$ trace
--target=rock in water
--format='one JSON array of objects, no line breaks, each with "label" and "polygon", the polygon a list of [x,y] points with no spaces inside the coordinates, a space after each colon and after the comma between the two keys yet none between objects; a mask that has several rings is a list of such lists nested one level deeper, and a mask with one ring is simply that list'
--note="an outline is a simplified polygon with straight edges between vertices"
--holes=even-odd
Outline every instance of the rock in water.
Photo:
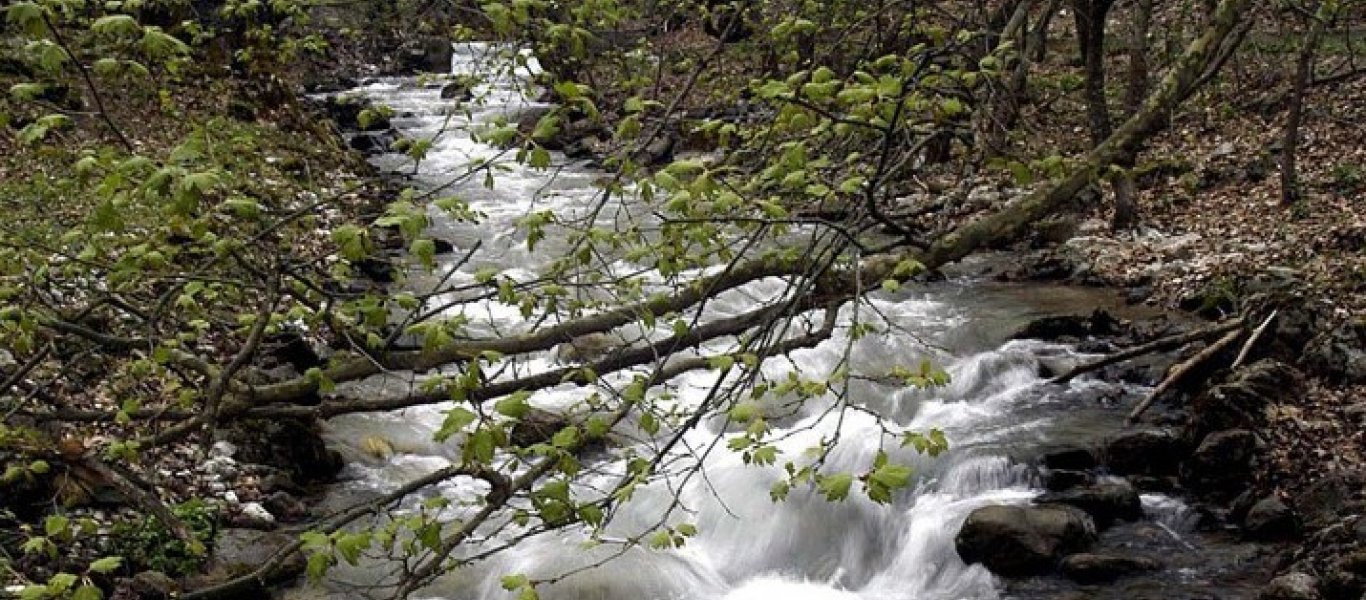
[{"label": "rock in water", "polygon": [[1081,509],[1091,516],[1099,527],[1106,528],[1117,519],[1136,520],[1143,516],[1140,498],[1135,488],[1127,483],[1106,482],[1083,487],[1074,488],[1059,492],[1052,492],[1041,495],[1035,501],[1041,504],[1063,504]]},{"label": "rock in water", "polygon": [[1104,449],[1105,465],[1114,473],[1122,475],[1140,474],[1145,475],[1168,475],[1176,473],[1181,460],[1185,455],[1187,447],[1175,433],[1166,430],[1148,429],[1123,433],[1109,440]]},{"label": "rock in water", "polygon": [[988,506],[974,510],[967,518],[955,539],[956,550],[966,563],[981,563],[994,573],[1007,576],[1025,576],[1050,572],[1062,556],[1084,549],[1096,540],[1096,527],[1091,518],[1079,509],[1067,506],[1050,505],[1046,506]]},{"label": "rock in water", "polygon": [[1067,556],[1060,564],[1061,571],[1068,577],[1080,583],[1107,583],[1124,576],[1146,571],[1154,571],[1160,569],[1162,565],[1158,561],[1143,557],[1103,554],[1080,553]]}]

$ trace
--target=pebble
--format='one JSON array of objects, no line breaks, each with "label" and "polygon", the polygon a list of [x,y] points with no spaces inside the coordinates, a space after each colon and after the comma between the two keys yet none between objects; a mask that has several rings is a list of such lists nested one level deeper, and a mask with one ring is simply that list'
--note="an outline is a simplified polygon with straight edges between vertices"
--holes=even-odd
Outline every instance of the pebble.
[{"label": "pebble", "polygon": [[242,505],[241,512],[243,516],[259,522],[271,523],[275,523],[275,517],[258,502],[252,502]]},{"label": "pebble", "polygon": [[225,441],[219,441],[214,443],[210,451],[210,457],[232,457],[237,451],[237,447],[232,443]]},{"label": "pebble", "polygon": [[234,491],[230,490],[223,493],[223,500],[227,503],[231,505],[235,505],[240,503],[239,499],[237,495]]}]

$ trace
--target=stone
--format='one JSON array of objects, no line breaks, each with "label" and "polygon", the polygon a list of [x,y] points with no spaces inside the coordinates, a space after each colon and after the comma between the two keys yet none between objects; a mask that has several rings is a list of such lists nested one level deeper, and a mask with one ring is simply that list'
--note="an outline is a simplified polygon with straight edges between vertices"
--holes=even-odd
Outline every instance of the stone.
[{"label": "stone", "polygon": [[394,141],[393,137],[386,133],[360,133],[351,137],[348,143],[349,147],[360,152],[370,154],[376,154],[386,152],[392,147]]},{"label": "stone", "polygon": [[1181,467],[1181,478],[1184,483],[1194,489],[1207,492],[1217,492],[1228,495],[1244,486],[1251,473],[1251,466],[1258,450],[1258,443],[1254,434],[1244,429],[1234,429],[1211,433],[1202,440],[1193,454]]},{"label": "stone", "polygon": [[1196,439],[1215,431],[1263,425],[1265,408],[1270,405],[1299,399],[1303,394],[1303,375],[1297,370],[1283,363],[1269,359],[1259,361],[1241,368],[1230,376],[1227,382],[1212,387],[1192,400],[1187,428],[1189,439]]},{"label": "stone", "polygon": [[375,258],[371,257],[352,262],[352,265],[360,275],[372,281],[380,283],[393,283],[396,279],[396,269],[391,261],[381,258]]},{"label": "stone", "polygon": [[[216,570],[228,573],[244,573],[253,570],[270,558],[277,550],[295,541],[297,534],[241,528],[226,528],[220,530],[214,540],[210,557],[210,570]],[[295,553],[282,564],[285,572],[302,572],[305,558],[299,553]]]},{"label": "stone", "polygon": [[1027,576],[1050,572],[1062,556],[1080,551],[1094,543],[1097,537],[1095,525],[1091,518],[1076,508],[1058,505],[1036,506],[1010,506],[994,505],[976,509],[970,513],[955,538],[955,547],[961,558],[968,563],[981,563],[994,573],[1006,576]]},{"label": "stone", "polygon": [[1105,528],[1117,520],[1133,521],[1142,518],[1143,512],[1140,498],[1136,489],[1126,482],[1104,482],[1088,486],[1075,488],[1063,491],[1046,493],[1036,498],[1035,502],[1039,504],[1062,504],[1075,507],[1084,511],[1091,516],[1100,528]]},{"label": "stone", "polygon": [[150,600],[170,598],[179,592],[179,586],[173,579],[164,573],[159,571],[148,570],[137,573],[132,579],[132,588],[137,594],[139,598]]},{"label": "stone", "polygon": [[283,522],[294,522],[299,521],[308,516],[308,509],[306,505],[289,493],[282,491],[276,491],[262,501],[262,506],[279,520]]},{"label": "stone", "polygon": [[448,100],[456,100],[460,102],[466,102],[473,99],[473,93],[467,82],[461,81],[454,81],[443,86],[440,92],[440,98]]},{"label": "stone", "polygon": [[1121,334],[1121,323],[1104,310],[1096,310],[1089,316],[1074,315],[1045,317],[1032,321],[1019,331],[1012,335],[1010,339],[1036,339],[1048,341],[1078,341],[1093,336],[1105,336]]},{"label": "stone", "polygon": [[1057,449],[1046,452],[1039,458],[1044,468],[1058,470],[1084,470],[1095,468],[1098,464],[1096,457],[1090,450],[1082,447],[1071,446]]},{"label": "stone", "polygon": [[283,419],[254,419],[237,421],[232,427],[222,430],[222,434],[239,447],[238,462],[268,466],[281,470],[291,483],[281,485],[281,490],[299,484],[331,481],[344,465],[344,460],[338,452],[327,447],[315,422],[289,418]]},{"label": "stone", "polygon": [[1047,470],[1043,476],[1043,483],[1046,490],[1053,491],[1062,491],[1085,485],[1092,483],[1093,479],[1092,475],[1084,471],[1066,470]]},{"label": "stone", "polygon": [[455,247],[452,242],[439,238],[432,238],[434,249],[434,254],[439,256],[454,253]]},{"label": "stone", "polygon": [[1162,565],[1159,561],[1145,557],[1105,554],[1080,553],[1066,556],[1060,564],[1060,569],[1065,576],[1077,582],[1087,584],[1112,582],[1123,576],[1162,569]]},{"label": "stone", "polygon": [[1107,440],[1102,451],[1106,467],[1113,473],[1123,475],[1146,475],[1157,476],[1175,474],[1188,449],[1185,443],[1174,432],[1163,429],[1144,429],[1120,434]]},{"label": "stone", "polygon": [[1348,475],[1344,474],[1335,474],[1320,479],[1293,495],[1292,500],[1305,526],[1310,529],[1320,529],[1333,524],[1353,509],[1353,490],[1359,490],[1366,486],[1359,474]]},{"label": "stone", "polygon": [[451,73],[454,50],[451,41],[447,38],[440,36],[424,36],[406,43],[401,57],[403,69],[408,72],[420,72],[446,74]]},{"label": "stone", "polygon": [[1341,324],[1314,337],[1305,348],[1303,360],[1307,367],[1333,381],[1352,384],[1366,383],[1366,319],[1359,318],[1355,321]]},{"label": "stone", "polygon": [[1321,597],[1317,590],[1318,584],[1317,579],[1308,574],[1300,572],[1294,572],[1279,576],[1271,580],[1258,596],[1258,600],[1319,600]]},{"label": "stone", "polygon": [[1262,541],[1274,541],[1287,539],[1295,536],[1299,529],[1296,517],[1293,511],[1275,495],[1271,495],[1264,498],[1255,503],[1248,511],[1244,519],[1243,526],[1244,533],[1251,539]]},{"label": "stone", "polygon": [[263,505],[257,502],[249,502],[242,505],[240,509],[241,516],[250,522],[258,523],[264,527],[261,528],[273,528],[276,524],[276,518]]}]

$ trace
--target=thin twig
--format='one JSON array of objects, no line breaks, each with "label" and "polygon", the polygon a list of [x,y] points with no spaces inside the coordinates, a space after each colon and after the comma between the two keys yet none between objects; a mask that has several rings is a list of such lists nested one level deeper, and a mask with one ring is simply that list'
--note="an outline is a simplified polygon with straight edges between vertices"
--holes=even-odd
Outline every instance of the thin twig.
[{"label": "thin twig", "polygon": [[1239,353],[1229,369],[1235,369],[1241,365],[1247,357],[1251,349],[1273,320],[1278,315],[1278,309],[1274,309],[1271,313],[1252,333],[1242,347]]},{"label": "thin twig", "polygon": [[1243,333],[1243,329],[1239,328],[1228,333],[1222,338],[1186,361],[1177,365],[1170,373],[1126,418],[1126,424],[1132,425],[1153,403],[1159,396],[1174,385],[1194,368],[1208,360],[1238,339]]}]

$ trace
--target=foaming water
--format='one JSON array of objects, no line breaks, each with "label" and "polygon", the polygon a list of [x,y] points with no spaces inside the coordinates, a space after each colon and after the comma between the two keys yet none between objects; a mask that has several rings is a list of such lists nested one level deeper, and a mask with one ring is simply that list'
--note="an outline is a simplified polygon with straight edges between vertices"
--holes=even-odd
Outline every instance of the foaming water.
[{"label": "foaming water", "polygon": [[[1027,469],[1010,458],[1020,448],[1040,445],[1065,421],[1070,430],[1109,427],[1119,415],[1068,409],[1039,375],[1041,361],[1074,363],[1081,358],[1067,346],[1030,341],[1005,341],[1011,326],[1037,316],[1011,289],[958,280],[894,294],[875,294],[858,318],[878,322],[888,333],[849,339],[853,308],[841,308],[837,333],[823,344],[762,365],[765,376],[778,379],[793,371],[818,379],[830,376],[847,354],[857,378],[850,383],[849,404],[877,412],[897,425],[915,430],[944,429],[953,448],[934,458],[906,449],[865,411],[835,408],[833,397],[768,399],[762,409],[771,414],[779,463],[813,464],[809,449],[828,439],[839,441],[819,462],[829,472],[864,473],[880,451],[914,468],[914,482],[885,505],[872,502],[856,487],[846,500],[831,503],[810,487],[793,488],[783,502],[772,501],[769,490],[785,476],[779,467],[754,467],[715,441],[728,425],[718,417],[687,433],[666,462],[665,475],[617,505],[599,541],[576,528],[529,536],[511,549],[447,574],[422,594],[450,600],[508,599],[500,578],[512,573],[554,582],[537,588],[541,598],[584,600],[909,600],[999,597],[1000,584],[982,567],[963,564],[953,547],[953,536],[971,510],[993,503],[1024,503],[1037,494]],[[555,169],[536,171],[511,163],[504,151],[471,140],[469,134],[494,121],[537,108],[522,88],[533,63],[509,70],[512,55],[489,45],[458,45],[454,71],[491,75],[470,106],[458,110],[439,98],[439,87],[407,79],[386,79],[356,90],[404,115],[393,121],[407,136],[434,141],[430,154],[415,169],[418,184],[462,197],[486,216],[479,224],[455,223],[433,212],[433,234],[453,241],[456,257],[482,242],[481,252],[449,280],[456,285],[474,282],[474,272],[487,266],[524,281],[562,253],[566,242],[553,236],[530,252],[514,224],[533,210],[552,210],[565,217],[585,214],[598,192],[591,183],[602,174],[555,153]],[[447,406],[439,405],[373,415],[349,415],[329,422],[329,439],[347,455],[352,488],[385,491],[457,459],[460,437],[443,444],[431,440]],[[653,436],[639,430],[625,432],[610,453],[594,458],[574,493],[586,499],[611,488],[624,474],[624,454],[651,455],[670,432],[667,427]],[[781,294],[783,283],[773,279],[725,293],[708,304],[706,319],[740,314]],[[516,308],[488,300],[466,310],[475,331],[505,333],[529,328]],[[927,359],[951,374],[949,385],[930,389],[907,388],[884,377],[895,365],[914,366]],[[695,523],[698,532],[680,549],[653,550],[630,544],[661,524]],[[666,386],[683,409],[700,406],[716,379],[709,371],[681,374]],[[589,389],[566,385],[535,393],[532,405],[564,411],[582,410]],[[486,488],[465,479],[440,485],[437,492],[455,501],[447,517],[467,515]],[[346,387],[345,394],[419,386],[416,376],[397,374]],[[490,188],[478,177],[450,182],[482,161],[505,166]],[[396,454],[373,457],[357,445],[366,435],[389,439]],[[526,531],[514,523],[499,523],[484,544],[498,544]],[[522,373],[551,368],[551,356],[538,356],[514,365]],[[411,160],[387,155],[376,162],[400,173],[414,170]],[[339,570],[338,578],[371,579],[373,566]],[[728,350],[734,340],[710,343],[704,350]],[[658,333],[636,330],[621,335],[647,338]],[[428,281],[417,275],[408,283],[419,288]],[[616,382],[630,380],[628,373],[604,378]]]}]

